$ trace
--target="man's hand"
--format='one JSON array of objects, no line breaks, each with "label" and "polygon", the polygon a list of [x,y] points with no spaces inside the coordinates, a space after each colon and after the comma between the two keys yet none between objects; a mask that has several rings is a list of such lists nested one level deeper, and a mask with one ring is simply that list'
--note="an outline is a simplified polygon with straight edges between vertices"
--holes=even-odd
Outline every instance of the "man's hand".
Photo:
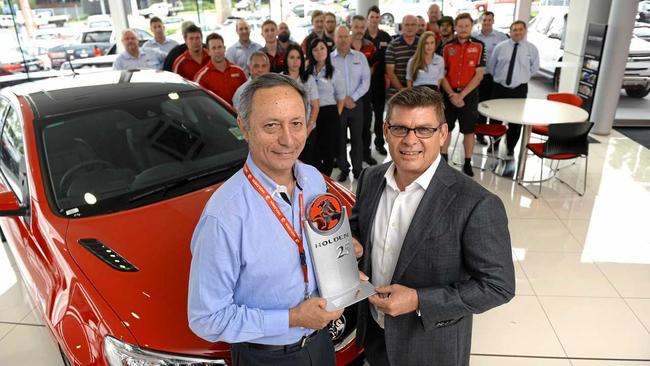
[{"label": "man's hand", "polygon": [[357,239],[353,238],[352,239],[356,258],[361,258],[364,252],[364,251],[363,247]]},{"label": "man's hand", "polygon": [[354,101],[350,96],[346,96],[345,101],[344,99],[344,104],[346,108],[351,109],[355,108],[356,107],[356,103]]},{"label": "man's hand", "polygon": [[359,277],[361,281],[369,281],[369,277],[364,273],[365,272],[359,271]]},{"label": "man's hand", "polygon": [[289,327],[303,327],[317,330],[322,329],[330,322],[339,318],[343,313],[343,309],[337,311],[329,312],[325,310],[327,302],[324,298],[311,298],[306,300],[297,306],[289,310]]},{"label": "man's hand", "polygon": [[416,290],[408,287],[396,284],[393,285],[376,288],[377,294],[369,297],[369,302],[376,306],[382,312],[393,317],[412,312],[417,310],[419,306],[418,296]]},{"label": "man's hand", "polygon": [[450,100],[452,104],[459,108],[463,107],[465,103],[464,104],[464,100],[463,96],[459,93],[454,93],[450,95]]}]

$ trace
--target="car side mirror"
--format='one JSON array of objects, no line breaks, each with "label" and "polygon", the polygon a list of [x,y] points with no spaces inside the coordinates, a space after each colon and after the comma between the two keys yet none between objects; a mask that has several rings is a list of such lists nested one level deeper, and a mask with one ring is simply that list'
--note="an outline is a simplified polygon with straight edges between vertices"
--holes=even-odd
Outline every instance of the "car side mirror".
[{"label": "car side mirror", "polygon": [[560,39],[562,39],[562,35],[561,34],[556,32],[551,32],[553,33],[549,33],[549,38],[554,39],[562,40]]},{"label": "car side mirror", "polygon": [[28,212],[27,208],[21,205],[16,196],[14,192],[7,188],[4,183],[0,183],[0,216],[23,216]]}]

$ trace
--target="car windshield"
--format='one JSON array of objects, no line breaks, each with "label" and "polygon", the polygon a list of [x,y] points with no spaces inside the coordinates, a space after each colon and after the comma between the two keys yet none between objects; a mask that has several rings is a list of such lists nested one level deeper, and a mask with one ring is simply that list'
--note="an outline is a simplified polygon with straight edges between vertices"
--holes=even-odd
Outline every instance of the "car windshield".
[{"label": "car windshield", "polygon": [[248,152],[247,146],[232,114],[207,94],[199,90],[144,98],[117,105],[107,105],[100,108],[78,112],[38,121],[42,158],[47,171],[46,183],[51,202],[60,214],[71,217],[91,216],[129,209],[187,193],[227,179],[243,165]]}]

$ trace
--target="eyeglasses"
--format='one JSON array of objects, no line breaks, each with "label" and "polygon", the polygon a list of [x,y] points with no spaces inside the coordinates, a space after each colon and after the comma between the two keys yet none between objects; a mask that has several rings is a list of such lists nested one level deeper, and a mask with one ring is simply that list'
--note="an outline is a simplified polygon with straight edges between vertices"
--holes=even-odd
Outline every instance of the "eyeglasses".
[{"label": "eyeglasses", "polygon": [[398,137],[406,137],[410,131],[413,131],[416,137],[423,139],[427,139],[432,137],[440,128],[440,126],[436,127],[423,127],[409,128],[404,126],[398,125],[392,125],[387,122],[388,127],[389,131],[393,136]]}]

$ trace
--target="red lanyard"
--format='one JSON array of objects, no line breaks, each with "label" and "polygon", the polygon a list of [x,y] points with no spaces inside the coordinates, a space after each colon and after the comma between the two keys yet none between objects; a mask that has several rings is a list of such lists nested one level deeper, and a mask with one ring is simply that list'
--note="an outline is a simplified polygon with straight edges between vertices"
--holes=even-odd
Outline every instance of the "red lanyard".
[{"label": "red lanyard", "polygon": [[[249,182],[264,200],[272,211],[298,249],[305,287],[304,292],[305,299],[309,298],[308,287],[308,267],[307,267],[305,251],[302,242],[302,235],[299,236],[293,227],[291,221],[287,219],[275,201],[268,192],[254,176],[246,164],[245,164],[243,168],[245,175]],[[303,194],[302,190],[299,194],[300,216],[300,223],[303,219]]]}]

